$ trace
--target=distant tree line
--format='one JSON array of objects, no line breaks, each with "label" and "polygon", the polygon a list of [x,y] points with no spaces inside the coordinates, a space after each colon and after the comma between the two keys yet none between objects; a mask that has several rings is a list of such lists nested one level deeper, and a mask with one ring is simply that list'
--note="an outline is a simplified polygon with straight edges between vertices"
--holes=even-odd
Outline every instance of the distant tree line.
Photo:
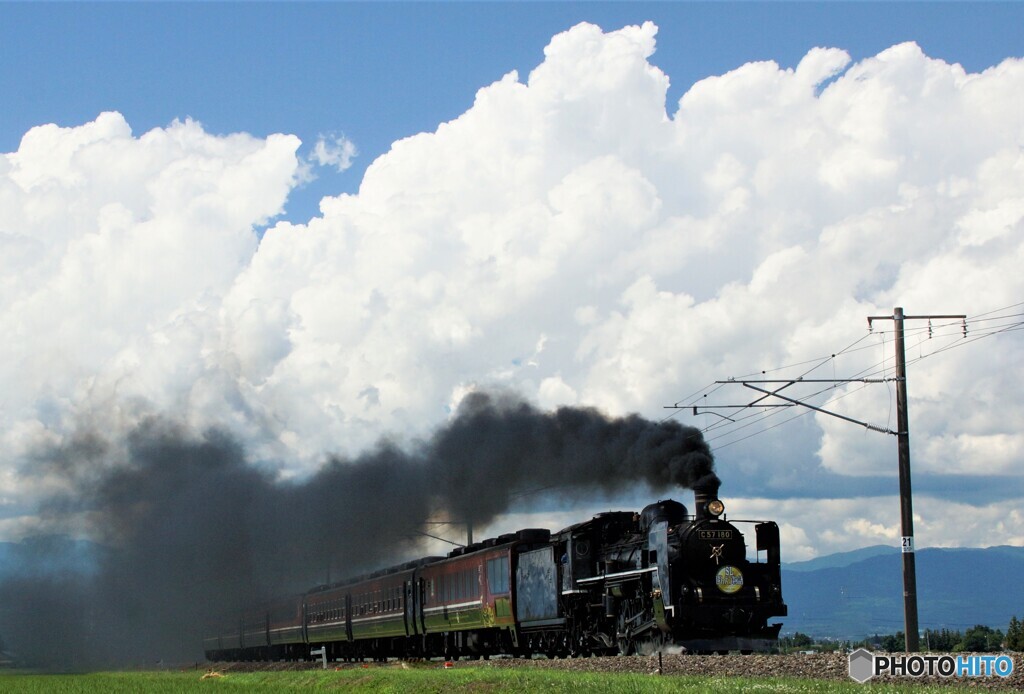
[{"label": "distant tree line", "polygon": [[807,649],[813,647],[815,644],[814,640],[809,636],[800,632],[797,632],[791,636],[786,636],[780,637],[780,648],[783,652],[787,652],[795,650]]},{"label": "distant tree line", "polygon": [[[1024,624],[1017,617],[1013,615],[1006,632],[983,625],[976,625],[962,632],[945,628],[936,630],[926,629],[920,641],[921,649],[939,652],[995,652],[1003,650],[1024,651]],[[902,652],[905,647],[905,633],[900,631],[893,635],[876,636],[854,644],[854,647],[864,647],[870,649],[879,649],[891,652]]]},{"label": "distant tree line", "polygon": [[[1003,650],[1024,652],[1024,623],[1014,615],[1010,621],[1006,632],[983,625],[976,625],[963,632],[946,628],[925,630],[920,640],[920,649],[935,652],[997,652]],[[858,642],[839,641],[832,639],[816,640],[802,632],[780,637],[779,644],[781,653],[790,653],[805,650],[814,650],[824,652],[850,648],[855,649],[861,647],[876,651],[901,652],[905,649],[905,636],[902,630],[894,634],[876,635]]]},{"label": "distant tree line", "polygon": [[1011,619],[1006,636],[1006,649],[1014,651],[1024,651],[1024,624],[1014,615]]}]

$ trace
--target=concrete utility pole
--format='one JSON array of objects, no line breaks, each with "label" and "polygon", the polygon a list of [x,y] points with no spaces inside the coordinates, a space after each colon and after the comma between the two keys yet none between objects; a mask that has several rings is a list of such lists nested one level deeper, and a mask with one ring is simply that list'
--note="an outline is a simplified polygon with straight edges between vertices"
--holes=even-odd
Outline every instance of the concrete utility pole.
[{"label": "concrete utility pole", "polygon": [[916,584],[916,566],[914,540],[910,459],[909,425],[904,330],[904,321],[914,319],[965,319],[966,315],[905,316],[902,307],[895,307],[892,316],[868,316],[869,329],[875,320],[890,320],[894,322],[896,361],[898,462],[901,513],[901,542],[904,594],[905,648],[907,652],[919,652],[919,629]]},{"label": "concrete utility pole", "polygon": [[[906,652],[919,651],[919,632],[917,603],[910,463],[909,425],[904,334],[904,320],[956,319],[963,321],[964,336],[967,329],[965,315],[941,315],[905,316],[901,307],[895,307],[892,316],[871,316],[867,318],[870,330],[874,321],[890,320],[894,321],[896,340],[896,377],[876,379],[863,378],[847,379],[732,379],[715,381],[716,384],[740,384],[761,394],[757,399],[742,405],[709,405],[693,406],[693,414],[711,413],[730,421],[736,421],[731,418],[714,412],[715,409],[783,407],[800,406],[862,426],[870,430],[896,436],[898,444],[898,463],[901,509],[901,546],[903,563]],[[898,431],[893,431],[812,405],[800,399],[781,395],[781,391],[798,384],[817,383],[878,383],[890,380],[897,381],[897,397]],[[784,404],[773,403],[772,398],[782,400]],[[667,408],[676,410],[680,407],[678,403]]]}]

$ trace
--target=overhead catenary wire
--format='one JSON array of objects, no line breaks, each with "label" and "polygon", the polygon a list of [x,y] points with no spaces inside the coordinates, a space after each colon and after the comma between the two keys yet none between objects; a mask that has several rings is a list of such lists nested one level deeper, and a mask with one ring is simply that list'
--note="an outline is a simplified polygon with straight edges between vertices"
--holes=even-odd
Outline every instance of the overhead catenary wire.
[{"label": "overhead catenary wire", "polygon": [[[954,349],[972,344],[980,340],[1024,329],[1024,314],[1018,310],[1024,303],[1019,303],[985,312],[962,320],[934,322],[930,325],[908,327],[904,333],[913,336],[928,336],[928,341],[937,347],[907,360],[909,366]],[[753,405],[750,413],[713,422],[702,429],[709,443],[722,440],[777,417],[786,412],[784,407],[765,409]],[[834,365],[836,356],[877,348],[876,344],[860,344],[872,335],[877,335],[883,342],[895,331],[876,329],[859,338],[834,354],[754,372],[730,379],[737,382],[759,375],[773,374],[809,364],[813,365],[792,380],[799,381],[830,362]],[[682,411],[707,402],[706,398],[726,384],[716,382],[714,388],[707,386],[674,404],[675,411],[666,418],[676,416]],[[842,391],[820,404],[827,405],[857,393],[869,384],[864,383],[854,386],[848,383],[830,385],[802,397],[811,400],[843,385]],[[811,413],[809,409],[741,437],[717,444],[715,449],[721,449],[744,441]],[[870,378],[884,375],[891,370],[890,359],[883,350],[883,359],[865,367],[850,378]],[[887,419],[891,420],[891,393],[890,389],[890,412]]]},{"label": "overhead catenary wire", "polygon": [[[738,439],[716,446],[719,449],[735,444],[771,430],[800,417],[810,414],[810,411],[803,411],[798,414],[764,429]],[[966,343],[973,342],[997,334],[1013,330],[1024,329],[1024,324],[1018,323],[1012,326],[1008,326],[992,332],[976,336]],[[908,364],[917,363],[926,358],[959,346],[964,346],[965,342],[959,339],[956,343],[949,345],[918,358],[908,362]],[[829,404],[857,392],[868,385],[863,383],[860,387],[852,388],[847,387],[846,392],[828,400],[824,404]],[[877,375],[885,372],[884,362],[882,368],[872,367],[863,370],[858,375]],[[780,412],[761,413],[762,420],[772,417]],[[828,387],[806,397],[810,399],[826,392]],[[728,435],[727,433],[710,440],[716,440]],[[751,425],[747,425],[741,428],[746,428]],[[717,428],[723,428],[720,424]]]}]

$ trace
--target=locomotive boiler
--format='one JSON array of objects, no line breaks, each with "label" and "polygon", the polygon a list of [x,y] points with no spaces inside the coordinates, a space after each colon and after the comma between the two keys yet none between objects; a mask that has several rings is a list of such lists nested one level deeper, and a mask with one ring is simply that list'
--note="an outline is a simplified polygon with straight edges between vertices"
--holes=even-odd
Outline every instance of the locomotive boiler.
[{"label": "locomotive boiler", "polygon": [[[782,597],[778,526],[772,521],[728,521],[723,502],[717,498],[718,481],[713,475],[695,488],[693,515],[683,504],[672,500],[657,501],[638,512],[607,512],[557,532],[528,529],[458,548],[445,557],[429,557],[308,591],[230,619],[210,631],[204,643],[208,660],[290,659],[308,657],[309,650],[322,648],[330,659],[406,657],[488,657],[495,654],[556,656],[643,653],[669,647],[688,652],[767,651],[775,648],[781,624],[768,620],[788,614]],[[748,548],[741,525],[752,531],[755,545]]]}]

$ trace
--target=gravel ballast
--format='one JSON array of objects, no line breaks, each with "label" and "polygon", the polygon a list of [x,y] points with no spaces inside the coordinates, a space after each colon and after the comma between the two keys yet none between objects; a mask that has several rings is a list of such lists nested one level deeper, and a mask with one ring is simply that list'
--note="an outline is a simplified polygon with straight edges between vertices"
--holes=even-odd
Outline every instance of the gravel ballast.
[{"label": "gravel ballast", "polygon": [[[842,681],[852,682],[848,674],[848,656],[844,653],[764,655],[691,655],[663,654],[661,660],[661,676],[682,676],[765,678],[791,678]],[[574,658],[549,660],[542,658],[530,659],[495,658],[488,660],[462,660],[451,663],[452,667],[463,668],[472,667],[511,668],[529,667],[600,673],[612,672],[635,673],[657,675],[659,663],[658,655],[647,656]],[[1011,677],[1003,678],[995,676],[974,678],[943,677],[898,677],[884,676],[871,679],[873,683],[898,683],[943,684],[997,690],[1024,690],[1024,658],[1021,653],[1007,653],[1015,662]],[[224,672],[231,671],[312,669],[322,667],[320,662],[279,663],[219,663],[211,665],[212,669]],[[387,665],[370,663],[328,663],[328,667],[344,669],[366,666],[373,667],[398,665],[394,660]],[[440,667],[444,664],[440,661],[434,661]]]}]

